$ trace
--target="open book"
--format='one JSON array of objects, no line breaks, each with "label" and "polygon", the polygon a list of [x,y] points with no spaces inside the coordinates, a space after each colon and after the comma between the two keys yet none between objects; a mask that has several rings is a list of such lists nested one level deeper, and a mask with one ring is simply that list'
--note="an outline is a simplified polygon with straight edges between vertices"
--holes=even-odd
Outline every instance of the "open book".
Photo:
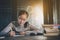
[{"label": "open book", "polygon": [[33,36],[42,35],[44,34],[39,32],[41,31],[26,31],[26,34],[24,35],[14,35],[14,37],[21,36]]}]

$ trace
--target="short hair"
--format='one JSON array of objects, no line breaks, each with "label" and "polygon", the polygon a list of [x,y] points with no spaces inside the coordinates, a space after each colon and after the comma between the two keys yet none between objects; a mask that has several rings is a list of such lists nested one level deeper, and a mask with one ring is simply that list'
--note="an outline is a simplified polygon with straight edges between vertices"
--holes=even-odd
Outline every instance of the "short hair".
[{"label": "short hair", "polygon": [[23,10],[20,10],[18,14],[18,17],[25,14],[27,15],[27,18],[29,16],[27,11]]}]

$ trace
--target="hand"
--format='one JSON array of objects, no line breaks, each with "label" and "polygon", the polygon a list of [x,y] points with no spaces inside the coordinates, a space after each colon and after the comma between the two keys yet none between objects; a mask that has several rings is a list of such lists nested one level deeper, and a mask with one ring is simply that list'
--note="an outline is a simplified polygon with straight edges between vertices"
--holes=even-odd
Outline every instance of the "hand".
[{"label": "hand", "polygon": [[21,35],[25,35],[25,32],[20,32]]},{"label": "hand", "polygon": [[33,30],[37,32],[40,30]]},{"label": "hand", "polygon": [[10,33],[9,31],[10,36],[14,36],[15,34],[14,30],[13,32],[12,30]]}]

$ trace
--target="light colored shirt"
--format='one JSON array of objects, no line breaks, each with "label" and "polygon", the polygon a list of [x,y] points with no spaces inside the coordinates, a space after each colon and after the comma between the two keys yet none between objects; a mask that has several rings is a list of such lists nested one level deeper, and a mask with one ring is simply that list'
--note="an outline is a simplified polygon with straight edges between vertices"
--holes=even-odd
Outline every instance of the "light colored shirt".
[{"label": "light colored shirt", "polygon": [[28,23],[27,22],[26,27],[25,29],[25,25],[20,26],[22,25],[20,25],[15,21],[11,22],[9,25],[11,30],[14,30],[18,32],[29,30],[30,28]]}]

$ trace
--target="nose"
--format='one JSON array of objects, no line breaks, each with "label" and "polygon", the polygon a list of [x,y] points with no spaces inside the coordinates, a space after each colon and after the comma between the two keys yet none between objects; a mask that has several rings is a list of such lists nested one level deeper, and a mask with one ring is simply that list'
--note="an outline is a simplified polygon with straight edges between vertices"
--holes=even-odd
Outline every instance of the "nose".
[{"label": "nose", "polygon": [[21,23],[23,23],[23,20],[21,20]]}]

